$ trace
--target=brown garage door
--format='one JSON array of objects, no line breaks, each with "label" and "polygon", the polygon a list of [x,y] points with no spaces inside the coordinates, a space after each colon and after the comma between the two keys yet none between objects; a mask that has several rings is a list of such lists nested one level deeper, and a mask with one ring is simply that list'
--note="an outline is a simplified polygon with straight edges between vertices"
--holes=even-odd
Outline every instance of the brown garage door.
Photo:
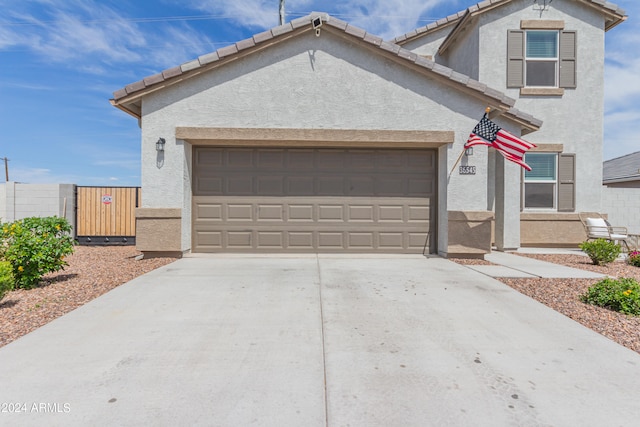
[{"label": "brown garage door", "polygon": [[418,253],[435,251],[436,152],[431,150],[297,149],[271,149],[195,147],[193,162],[193,252],[351,252]]}]

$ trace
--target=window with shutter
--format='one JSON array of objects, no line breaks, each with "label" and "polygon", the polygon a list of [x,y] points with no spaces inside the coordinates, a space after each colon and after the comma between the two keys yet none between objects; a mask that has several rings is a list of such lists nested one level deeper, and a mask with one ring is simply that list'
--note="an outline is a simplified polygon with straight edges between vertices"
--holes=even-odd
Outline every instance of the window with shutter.
[{"label": "window with shutter", "polygon": [[525,30],[509,30],[507,42],[507,88],[573,88],[577,86],[576,72],[577,32],[573,31],[538,29],[529,29]]},{"label": "window with shutter", "polygon": [[543,209],[548,210],[556,210],[560,212],[571,212],[575,210],[575,154],[553,153],[527,153],[524,160],[533,170],[525,171],[522,196],[523,208],[529,210]]}]

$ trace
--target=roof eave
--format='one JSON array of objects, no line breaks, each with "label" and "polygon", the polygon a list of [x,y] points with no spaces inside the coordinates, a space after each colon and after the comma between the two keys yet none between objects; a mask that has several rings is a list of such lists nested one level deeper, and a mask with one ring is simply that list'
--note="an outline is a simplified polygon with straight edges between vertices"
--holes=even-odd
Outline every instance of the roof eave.
[{"label": "roof eave", "polygon": [[618,183],[633,182],[640,181],[640,175],[632,175],[634,176],[623,177],[613,178],[603,179],[603,184],[611,184]]},{"label": "roof eave", "polygon": [[492,109],[498,115],[502,114],[521,125],[525,133],[539,129],[540,121],[514,108],[515,100],[496,90],[440,64],[422,57],[393,43],[386,42],[378,37],[338,19],[323,14],[304,17],[219,50],[177,67],[172,68],[129,85],[115,93],[111,103],[134,117],[141,118],[141,100],[143,96],[208,71],[289,39],[297,35],[313,30],[311,22],[314,17],[321,16],[324,22],[322,30],[347,40],[408,68],[456,89],[478,100]]}]

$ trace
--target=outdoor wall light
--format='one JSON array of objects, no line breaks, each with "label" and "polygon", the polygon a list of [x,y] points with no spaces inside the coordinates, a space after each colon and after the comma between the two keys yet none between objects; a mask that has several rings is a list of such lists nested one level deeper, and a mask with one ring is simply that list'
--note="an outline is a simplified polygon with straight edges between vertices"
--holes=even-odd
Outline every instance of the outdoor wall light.
[{"label": "outdoor wall light", "polygon": [[465,155],[468,156],[472,156],[473,154],[473,147],[470,147],[465,149]]},{"label": "outdoor wall light", "polygon": [[166,142],[164,138],[159,138],[157,142],[156,143],[156,150],[159,152],[163,152],[165,143]]}]

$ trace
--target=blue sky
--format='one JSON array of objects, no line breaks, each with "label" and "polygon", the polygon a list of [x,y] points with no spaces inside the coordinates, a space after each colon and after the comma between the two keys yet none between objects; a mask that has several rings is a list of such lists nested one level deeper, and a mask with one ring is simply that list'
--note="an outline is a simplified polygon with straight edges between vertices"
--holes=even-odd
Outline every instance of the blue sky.
[{"label": "blue sky", "polygon": [[[30,183],[71,183],[83,185],[127,186],[140,184],[140,132],[135,119],[108,104],[113,92],[131,83],[277,25],[279,0],[0,0],[0,157],[9,157],[9,180]],[[640,122],[640,28],[640,3],[636,0],[617,0],[617,4],[629,14],[629,20],[607,33],[606,81],[604,158],[609,159],[640,150],[636,130]],[[350,0],[340,1],[286,0],[287,20],[306,15],[312,11],[323,11],[388,39],[473,5],[473,0]]]}]

